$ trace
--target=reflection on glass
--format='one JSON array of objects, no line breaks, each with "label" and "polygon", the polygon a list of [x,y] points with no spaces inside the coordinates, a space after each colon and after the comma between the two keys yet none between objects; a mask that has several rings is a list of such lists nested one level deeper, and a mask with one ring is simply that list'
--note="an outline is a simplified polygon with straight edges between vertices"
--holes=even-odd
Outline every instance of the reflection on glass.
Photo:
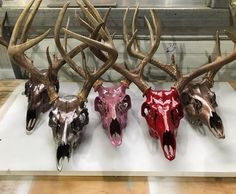
[{"label": "reflection on glass", "polygon": [[[92,3],[97,4],[116,4],[118,8],[119,7],[135,7],[139,2],[140,7],[200,7],[205,6],[208,0],[90,0]],[[15,6],[13,7],[20,6],[25,6],[28,0],[3,0],[3,5],[6,6]],[[44,0],[43,1],[40,7],[45,7],[52,4],[61,5],[62,5],[69,0]],[[72,4],[76,4],[74,0],[70,0]]]},{"label": "reflection on glass", "polygon": [[208,0],[164,0],[166,1],[160,0],[116,0],[118,7],[124,7],[131,6],[129,7],[136,6],[139,2],[140,7],[196,7],[205,6],[207,1]]}]

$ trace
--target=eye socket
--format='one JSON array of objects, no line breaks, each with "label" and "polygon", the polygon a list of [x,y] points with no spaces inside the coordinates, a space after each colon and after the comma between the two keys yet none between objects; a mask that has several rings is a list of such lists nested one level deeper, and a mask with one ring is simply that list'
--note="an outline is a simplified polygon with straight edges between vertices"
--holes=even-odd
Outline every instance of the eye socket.
[{"label": "eye socket", "polygon": [[171,119],[173,123],[175,123],[177,118],[179,114],[179,110],[177,108],[172,110],[171,111]]},{"label": "eye socket", "polygon": [[123,100],[123,103],[126,109],[130,108],[131,106],[131,100],[129,95],[126,95]]},{"label": "eye socket", "polygon": [[80,113],[79,119],[81,123],[84,123],[86,119],[86,117],[84,113],[82,113],[81,115]]},{"label": "eye socket", "polygon": [[215,93],[213,93],[211,99],[211,103],[214,104],[215,104],[216,100],[216,96]]},{"label": "eye socket", "polygon": [[73,130],[74,135],[76,135],[77,132],[79,128],[78,126],[79,126],[78,122],[78,118],[77,118],[73,120],[71,124],[71,127]]},{"label": "eye socket", "polygon": [[122,112],[127,111],[131,106],[131,100],[129,95],[126,95],[123,99],[121,103],[118,104],[118,110]]},{"label": "eye socket", "polygon": [[202,108],[202,104],[201,101],[197,100],[199,99],[194,99],[194,108],[198,111]]},{"label": "eye socket", "polygon": [[49,126],[54,127],[57,129],[60,128],[60,124],[57,119],[52,112],[52,110],[49,114]]},{"label": "eye socket", "polygon": [[149,115],[150,111],[150,104],[149,106],[146,102],[144,103],[143,104],[141,109],[141,113],[143,117],[145,117]]},{"label": "eye socket", "polygon": [[96,97],[94,102],[95,106],[95,111],[97,111],[101,113],[106,114],[107,112],[106,108],[106,104],[104,103],[103,102],[99,97]]},{"label": "eye socket", "polygon": [[80,113],[79,118],[79,120],[82,125],[84,125],[88,124],[88,113],[87,109],[83,109]]}]

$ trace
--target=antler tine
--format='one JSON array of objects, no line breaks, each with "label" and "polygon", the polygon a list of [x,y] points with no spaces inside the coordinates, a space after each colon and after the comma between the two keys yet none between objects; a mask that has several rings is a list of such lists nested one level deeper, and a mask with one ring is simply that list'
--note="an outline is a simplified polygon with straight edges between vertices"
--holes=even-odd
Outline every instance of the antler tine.
[{"label": "antler tine", "polygon": [[[213,87],[214,82],[214,78],[217,73],[221,68],[220,66],[220,68],[207,72],[203,78],[202,82],[204,82],[208,83],[210,87]],[[216,53],[215,60],[216,60],[222,56],[221,52],[220,41],[219,32],[217,29],[216,36]],[[209,55],[208,62],[209,63],[213,62],[212,61],[211,57]]]},{"label": "antler tine", "polygon": [[3,20],[0,25],[0,44],[6,47],[7,48],[9,44],[7,40],[5,40],[4,35],[4,29],[7,18],[7,12],[5,12],[5,15]]},{"label": "antler tine", "polygon": [[[64,39],[64,45],[65,43],[64,47],[66,52],[67,52],[68,38],[67,34],[65,32]],[[69,16],[67,21],[66,28],[67,29],[69,29],[70,21],[70,16]]]},{"label": "antler tine", "polygon": [[88,31],[88,32],[92,33],[94,30],[94,28],[81,18],[79,14],[78,15],[78,20],[81,26],[85,27]]},{"label": "antler tine", "polygon": [[79,95],[79,97],[81,100],[82,101],[86,101],[89,92],[93,86],[93,85],[99,78],[103,73],[108,70],[110,66],[114,64],[118,56],[118,53],[113,44],[104,44],[100,42],[86,37],[75,33],[64,28],[63,27],[64,32],[65,30],[70,36],[83,42],[91,47],[95,47],[99,50],[102,50],[108,53],[109,56],[107,60],[103,65],[96,73],[90,74],[90,75],[89,79],[86,79],[82,90]]},{"label": "antler tine", "polygon": [[[39,81],[43,83],[47,88],[48,94],[50,98],[51,102],[57,99],[58,95],[53,84],[50,83],[50,81],[47,76],[40,73],[38,69],[34,67],[33,63],[24,53],[26,50],[32,47],[44,39],[48,34],[50,30],[50,29],[41,35],[35,38],[18,45],[16,45],[17,41],[17,36],[18,36],[20,32],[21,26],[27,15],[27,14],[32,6],[36,0],[32,0],[21,13],[16,23],[11,37],[10,42],[8,49],[8,53],[14,61],[22,67],[24,68],[30,73]],[[40,5],[41,1],[38,1],[35,8],[37,10]]]},{"label": "antler tine", "polygon": [[[102,22],[106,23],[106,21],[108,18],[107,16],[109,15],[111,8],[109,8],[105,15],[105,16],[102,20],[102,18],[97,10],[92,4],[90,1],[86,0],[82,0],[83,2],[87,7],[89,11],[94,17],[98,22],[99,23],[104,23]],[[108,34],[110,34],[107,28],[105,27],[104,26],[104,31]],[[110,38],[109,35],[108,38]]]},{"label": "antler tine", "polygon": [[27,19],[23,29],[22,32],[20,42],[23,43],[27,40],[28,36],[28,33],[31,25],[35,16],[42,1],[43,0],[38,0],[37,2],[36,0],[36,4],[35,7],[30,14]]},{"label": "antler tine", "polygon": [[[137,26],[136,22],[139,9],[139,4],[138,4],[133,15],[132,22],[132,27],[131,25],[132,33],[133,34],[134,34],[137,28]],[[135,38],[133,40],[133,45],[135,50],[139,52],[140,52],[140,48],[138,44],[138,42],[136,38],[136,35]]]},{"label": "antler tine", "polygon": [[[214,61],[205,65],[200,66],[200,68],[196,70],[191,73],[184,75],[178,80],[177,81],[175,85],[177,89],[177,90],[181,92],[184,88],[190,81],[203,74],[209,71],[216,71],[225,65],[231,62],[236,59],[236,47],[234,47],[233,51],[224,57],[220,56],[216,57]],[[235,44],[236,36],[229,32],[226,32],[226,34]]]},{"label": "antler tine", "polygon": [[10,42],[10,45],[14,45],[16,44],[18,35],[19,35],[20,27],[22,24],[26,16],[33,4],[35,0],[31,0],[31,1],[26,7],[21,14],[16,23],[13,31],[12,34]]},{"label": "antler tine", "polygon": [[90,73],[89,73],[87,64],[85,55],[83,51],[84,50],[81,50],[82,62],[82,66],[84,70],[85,75],[84,79],[85,77],[85,81],[86,80],[90,79],[91,75],[90,77]]},{"label": "antler tine", "polygon": [[[91,39],[98,40],[100,41],[102,39],[109,44],[112,44],[113,46],[113,38],[110,34],[106,27],[106,23],[111,9],[108,9],[103,19],[102,18],[95,8],[90,4],[86,4],[87,7],[91,7],[87,10],[85,9],[81,3],[80,5],[78,1],[78,5],[81,6],[82,11],[84,12],[85,16],[88,15],[87,18],[90,22],[90,24],[89,24],[78,16],[81,23],[91,34],[90,35]],[[99,50],[94,47],[89,47],[90,49],[97,58],[104,62],[105,61],[107,60],[107,56],[100,50]],[[101,23],[99,23],[96,27],[94,21],[101,21]],[[95,13],[90,13],[90,12],[94,12]],[[106,32],[103,30],[106,29]]]},{"label": "antler tine", "polygon": [[[99,25],[99,24],[104,22],[97,10],[95,9],[91,3],[86,0],[83,0],[84,4],[89,8],[87,9],[85,8],[83,4],[78,1],[80,0],[76,0],[77,4],[78,4],[85,15],[90,22],[94,29],[95,28]],[[113,42],[110,35],[109,34],[108,30],[105,28],[106,29],[101,28],[101,30],[100,34],[103,40],[110,43],[111,44],[113,44]]]},{"label": "antler tine", "polygon": [[150,36],[150,47],[152,47],[154,40],[154,35],[152,27],[149,21],[146,16],[144,16],[146,24],[148,28]]},{"label": "antler tine", "polygon": [[[80,24],[88,30],[88,32],[93,33],[94,31],[94,27],[93,27],[80,17],[79,13],[78,15],[78,19]],[[109,14],[111,10],[111,8],[109,8],[105,14],[104,18],[103,19],[104,24],[106,24]]]},{"label": "antler tine", "polygon": [[128,30],[127,25],[127,17],[129,9],[130,8],[127,8],[124,15],[123,20],[123,40],[126,46],[128,44],[129,40]]},{"label": "antler tine", "polygon": [[219,57],[221,57],[221,50],[220,41],[219,32],[217,29],[216,34],[216,58]]}]

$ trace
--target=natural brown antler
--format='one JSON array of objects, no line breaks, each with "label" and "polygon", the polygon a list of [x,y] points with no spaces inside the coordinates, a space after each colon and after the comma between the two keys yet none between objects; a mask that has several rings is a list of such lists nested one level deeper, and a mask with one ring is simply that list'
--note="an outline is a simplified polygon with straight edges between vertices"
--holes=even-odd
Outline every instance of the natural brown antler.
[{"label": "natural brown antler", "polygon": [[[112,39],[111,35],[110,37],[104,30],[103,37],[103,38],[105,42],[105,44],[104,44],[100,42],[84,36],[82,36],[64,28],[62,29],[70,36],[83,42],[90,47],[95,47],[102,52],[107,52],[107,59],[101,67],[96,70],[92,73],[88,71],[84,53],[82,52],[81,51],[83,62],[83,69],[82,73],[84,73],[85,81],[82,90],[79,94],[79,99],[82,101],[86,101],[88,95],[95,82],[99,79],[102,74],[109,69],[110,66],[114,64],[116,60],[118,55],[117,51],[114,46]],[[94,33],[96,34],[99,32],[103,32],[102,25],[103,27],[103,22],[99,23],[100,22],[96,22],[96,26],[94,29]],[[64,58],[67,59],[69,64],[78,68],[78,64],[77,66],[70,58],[65,55]],[[66,3],[62,10],[60,15],[63,16],[68,6]],[[87,10],[82,5],[81,10],[86,14],[87,14]],[[62,51],[63,52],[66,50]]]},{"label": "natural brown antler", "polygon": [[[220,68],[236,59],[236,48],[235,44],[234,47],[233,51],[225,56],[223,56],[221,55],[220,46],[220,41],[217,34],[216,42],[217,44],[216,48],[217,50],[215,60],[205,65],[200,66],[198,69],[190,73],[183,75],[176,81],[175,86],[177,89],[177,90],[181,92],[188,83],[197,77],[207,72],[211,72],[209,74],[214,77],[215,74]],[[236,44],[236,37],[233,33],[226,31],[225,30],[226,35]]]},{"label": "natural brown antler", "polygon": [[[151,45],[149,50],[147,54],[141,58],[134,56],[141,60],[140,62],[136,68],[130,72],[127,68],[121,67],[120,65],[114,64],[113,68],[122,74],[129,80],[128,85],[130,81],[134,82],[143,93],[145,93],[150,86],[143,80],[143,74],[144,68],[149,62],[152,58],[159,46],[160,40],[160,36],[159,21],[156,12],[152,9],[151,8],[150,13],[152,17],[152,25],[146,17],[145,16],[145,20],[148,26],[152,39]],[[129,41],[128,35],[128,31],[126,25],[126,21],[128,10],[129,9],[127,9],[124,16],[124,25],[125,23],[124,29],[124,33],[126,34],[124,38],[124,42],[126,43],[127,48],[131,48],[133,44],[134,48],[132,49],[137,50],[139,47],[137,40],[136,42],[136,37],[137,31],[136,26],[132,26],[132,36]],[[138,7],[135,11],[134,16],[138,11]]]},{"label": "natural brown antler", "polygon": [[40,0],[36,1],[35,5],[28,17],[23,28],[21,39],[19,44],[17,44],[18,37],[20,33],[21,27],[35,1],[36,0],[32,0],[24,10],[23,10],[18,19],[13,30],[8,49],[9,56],[18,64],[23,68],[25,69],[33,76],[39,81],[43,83],[47,88],[49,97],[50,97],[51,102],[58,98],[58,95],[55,89],[55,86],[51,83],[49,79],[46,75],[42,73],[34,66],[32,61],[26,56],[24,52],[34,46],[40,42],[47,36],[50,31],[50,29],[49,29],[41,35],[35,38],[31,39],[28,40],[28,32],[34,17],[42,1],[43,0]]},{"label": "natural brown antler", "polygon": [[[60,53],[62,57],[62,59],[58,59],[58,58],[54,56],[54,63],[48,62],[53,65],[57,72],[65,63],[68,63],[73,70],[77,72],[80,76],[85,77],[85,75],[83,69],[76,64],[72,59],[74,57],[83,50],[88,47],[87,45],[83,43],[77,46],[69,52],[67,52],[67,33],[65,33],[65,45],[64,49],[63,47],[60,40],[60,30],[62,26],[62,22],[66,11],[68,6],[69,6],[69,3],[66,3],[63,7],[63,8],[60,12],[55,25],[54,32],[54,40],[58,50]],[[48,53],[47,55],[48,61],[52,61]],[[66,28],[70,27],[69,26],[69,18],[67,24]]]},{"label": "natural brown antler", "polygon": [[[217,73],[223,66],[220,67],[215,69],[214,69],[206,73],[204,77],[203,78],[202,82],[208,83],[209,87],[213,87],[214,83],[214,78]],[[215,59],[216,61],[218,57],[219,58],[223,55],[221,54],[220,41],[219,33],[217,30],[216,35],[216,44],[215,48],[216,50]],[[233,17],[233,23],[235,27],[236,25],[236,15],[231,6],[230,7],[231,13]],[[230,35],[227,31],[229,37],[230,37],[231,40],[235,40],[235,39],[234,35],[230,33]],[[211,57],[210,60],[209,59],[208,63],[211,63]]]},{"label": "natural brown antler", "polygon": [[[123,75],[127,78],[126,83],[130,85],[130,81],[134,82],[144,94],[149,87],[147,83],[142,79],[144,67],[149,61],[152,57],[156,51],[159,45],[159,41],[158,38],[152,42],[152,46],[148,53],[134,70],[130,71],[123,65],[114,63],[111,67]],[[106,21],[109,10],[103,19],[98,12],[87,0],[83,0],[84,4],[89,8],[85,9],[83,5],[81,3],[77,1],[77,2],[83,11],[86,18],[87,18],[88,22],[85,21],[80,18],[79,19],[82,25],[84,25],[89,32],[91,32],[99,22],[105,23],[103,22]],[[106,27],[103,27],[99,32],[97,36],[93,36],[93,33],[91,36],[92,39],[96,39],[100,40],[100,38],[104,41],[106,42],[106,40],[112,41],[112,37]],[[108,57],[98,49],[94,46],[89,48],[91,49],[91,50],[95,55],[96,56],[103,61],[105,61]],[[153,10],[151,10],[151,13],[154,25],[159,22],[157,16]],[[137,29],[132,36],[132,37],[129,41],[127,38],[127,42],[131,45],[137,33]],[[157,37],[159,33],[159,31],[158,27],[154,27],[153,35]],[[148,22],[150,26],[152,25]]]},{"label": "natural brown antler", "polygon": [[6,47],[7,48],[9,44],[9,43],[4,36],[4,30],[7,19],[7,13],[6,11],[4,18],[0,24],[0,44]]},{"label": "natural brown antler", "polygon": [[[140,47],[139,43],[136,36],[133,39],[133,41],[129,41],[128,29],[127,24],[127,18],[129,9],[127,9],[124,15],[123,22],[123,38],[125,45],[126,43],[127,51],[129,55],[139,59],[142,60],[147,56],[147,53],[143,52]],[[151,58],[149,62],[151,64],[161,69],[170,75],[172,78],[177,79],[178,75],[178,69],[176,64],[165,64],[162,62],[158,60]],[[154,30],[158,32],[155,35],[152,27],[150,23],[146,17],[144,17],[150,36],[150,50],[155,43],[157,40],[159,45],[160,41],[160,23],[158,19],[153,24]],[[137,22],[138,8],[137,6],[133,15],[131,27],[132,31],[133,35],[137,27]],[[154,22],[155,17],[154,12],[151,12],[151,17]]]}]

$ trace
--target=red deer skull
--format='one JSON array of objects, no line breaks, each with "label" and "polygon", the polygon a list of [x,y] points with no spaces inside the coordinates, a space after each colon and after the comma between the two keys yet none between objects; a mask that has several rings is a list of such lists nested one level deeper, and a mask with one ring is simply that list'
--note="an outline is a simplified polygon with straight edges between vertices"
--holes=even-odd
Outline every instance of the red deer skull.
[{"label": "red deer skull", "polygon": [[179,125],[180,121],[183,117],[183,108],[181,103],[179,99],[179,95],[175,88],[173,88],[169,91],[157,91],[150,89],[145,93],[146,98],[146,102],[144,102],[141,109],[142,115],[146,120],[149,126],[149,132],[152,137],[160,139],[161,145],[164,152],[166,158],[172,161],[175,157],[176,147],[176,141],[175,139],[176,131]]}]

